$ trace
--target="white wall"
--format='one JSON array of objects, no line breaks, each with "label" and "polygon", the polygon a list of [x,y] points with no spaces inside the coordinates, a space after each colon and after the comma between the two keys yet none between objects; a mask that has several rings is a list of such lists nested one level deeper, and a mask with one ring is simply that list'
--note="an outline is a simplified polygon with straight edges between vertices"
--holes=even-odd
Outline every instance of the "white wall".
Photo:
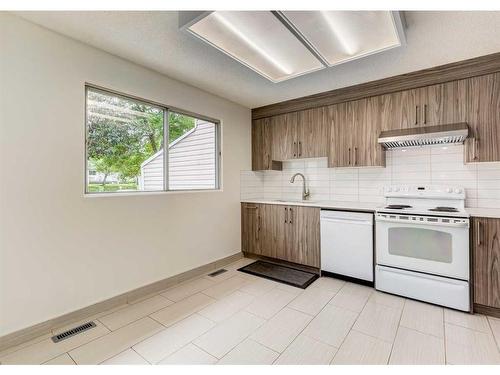
[{"label": "white wall", "polygon": [[325,200],[380,203],[384,202],[383,189],[384,185],[421,184],[428,184],[465,187],[466,191],[466,207],[500,208],[500,162],[464,164],[464,147],[459,145],[445,147],[441,146],[401,149],[386,152],[386,167],[342,168],[327,168],[327,158],[294,160],[284,162],[283,172],[273,171],[257,172],[241,171],[241,199],[263,198],[268,199],[301,199],[301,181],[299,178],[293,185],[289,182],[291,175],[300,172],[304,174],[310,188],[311,200]]},{"label": "white wall", "polygon": [[[240,191],[239,171],[250,168],[250,110],[39,27],[6,13],[0,14],[0,336],[46,320],[240,251],[239,199]],[[222,120],[223,192],[157,194],[99,198],[84,198],[84,85],[85,81]]]}]

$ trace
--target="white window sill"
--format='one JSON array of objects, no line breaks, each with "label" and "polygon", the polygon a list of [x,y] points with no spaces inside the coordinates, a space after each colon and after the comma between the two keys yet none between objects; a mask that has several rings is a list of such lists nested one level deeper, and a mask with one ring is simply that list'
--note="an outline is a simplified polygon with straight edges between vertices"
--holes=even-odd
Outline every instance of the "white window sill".
[{"label": "white window sill", "polygon": [[221,189],[211,189],[189,190],[183,190],[161,191],[135,191],[113,192],[108,193],[104,192],[84,193],[84,198],[96,198],[119,197],[129,197],[131,196],[136,197],[145,196],[166,195],[189,194],[212,193],[222,193],[224,189],[220,188]]}]

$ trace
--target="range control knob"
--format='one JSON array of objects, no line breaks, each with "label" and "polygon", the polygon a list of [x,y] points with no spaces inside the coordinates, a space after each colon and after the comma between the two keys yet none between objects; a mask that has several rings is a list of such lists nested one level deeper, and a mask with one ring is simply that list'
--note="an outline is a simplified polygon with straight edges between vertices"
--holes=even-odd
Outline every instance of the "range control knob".
[{"label": "range control knob", "polygon": [[453,189],[452,191],[452,188],[446,188],[446,192],[448,193],[452,193]]},{"label": "range control knob", "polygon": [[394,190],[394,191],[398,192],[399,191],[399,187],[395,187]]},{"label": "range control knob", "polygon": [[454,193],[458,194],[462,193],[462,189],[456,188],[454,189]]},{"label": "range control knob", "polygon": [[391,192],[392,191],[392,187],[387,187],[387,192]]}]

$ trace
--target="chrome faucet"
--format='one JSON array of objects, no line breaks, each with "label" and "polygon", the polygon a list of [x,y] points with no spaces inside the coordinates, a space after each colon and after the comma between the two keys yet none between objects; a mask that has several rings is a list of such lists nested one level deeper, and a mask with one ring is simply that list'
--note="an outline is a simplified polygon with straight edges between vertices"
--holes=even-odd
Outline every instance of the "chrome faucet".
[{"label": "chrome faucet", "polygon": [[293,175],[290,180],[290,183],[294,183],[296,176],[301,176],[303,180],[303,184],[302,197],[303,200],[307,200],[310,194],[309,190],[306,187],[306,180],[305,176],[301,173],[297,173]]}]

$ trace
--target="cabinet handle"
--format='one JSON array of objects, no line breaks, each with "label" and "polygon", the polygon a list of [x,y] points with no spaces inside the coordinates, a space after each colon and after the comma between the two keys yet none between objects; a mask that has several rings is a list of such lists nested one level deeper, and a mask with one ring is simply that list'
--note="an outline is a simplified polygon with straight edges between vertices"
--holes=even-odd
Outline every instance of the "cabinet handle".
[{"label": "cabinet handle", "polygon": [[357,147],[355,147],[354,150],[354,166],[358,165],[357,164]]},{"label": "cabinet handle", "polygon": [[302,144],[300,140],[298,143],[298,150],[299,150],[298,152],[299,158],[302,154]]},{"label": "cabinet handle", "polygon": [[482,244],[481,235],[481,223],[478,219],[476,222],[476,245],[479,246]]},{"label": "cabinet handle", "polygon": [[427,120],[427,104],[425,104],[424,107],[424,124],[426,124]]},{"label": "cabinet handle", "polygon": [[348,165],[351,165],[351,148],[349,148],[348,151]]},{"label": "cabinet handle", "polygon": [[262,231],[261,230],[261,217],[259,214],[258,219],[258,232]]},{"label": "cabinet handle", "polygon": [[287,223],[288,212],[288,208],[286,206],[285,209],[285,221],[283,222]]},{"label": "cabinet handle", "polygon": [[479,139],[475,137],[474,139],[473,137],[473,160],[478,160],[477,152],[478,142],[479,144]]},{"label": "cabinet handle", "polygon": [[296,142],[293,142],[293,152],[294,152],[293,156],[296,157],[297,155],[297,146]]},{"label": "cabinet handle", "polygon": [[256,206],[245,206],[246,209],[258,209],[258,207]]},{"label": "cabinet handle", "polygon": [[289,224],[292,224],[293,214],[293,212],[292,208],[289,208],[290,216],[289,220]]},{"label": "cabinet handle", "polygon": [[417,105],[415,109],[415,125],[418,125],[418,110],[419,106]]}]

